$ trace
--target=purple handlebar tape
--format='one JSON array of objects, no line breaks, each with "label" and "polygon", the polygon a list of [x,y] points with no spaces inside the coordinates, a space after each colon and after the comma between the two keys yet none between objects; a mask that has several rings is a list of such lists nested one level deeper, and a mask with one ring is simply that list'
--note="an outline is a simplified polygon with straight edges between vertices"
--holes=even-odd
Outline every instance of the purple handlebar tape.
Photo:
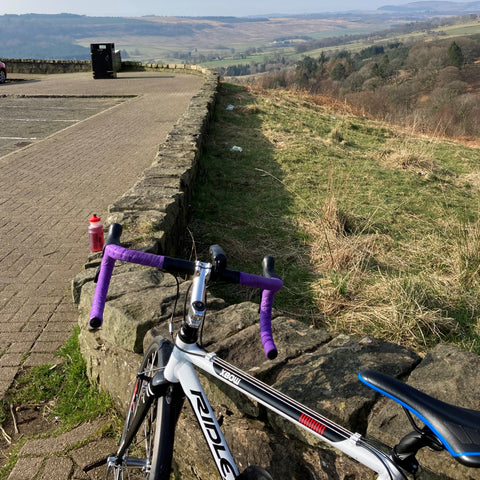
[{"label": "purple handlebar tape", "polygon": [[89,326],[95,329],[101,327],[103,320],[103,313],[109,286],[114,266],[116,260],[125,261],[131,263],[154,267],[161,269],[165,260],[163,256],[146,253],[138,251],[130,250],[120,246],[111,244],[105,247],[101,264],[100,271],[90,313]]},{"label": "purple handlebar tape", "polygon": [[276,292],[282,288],[283,284],[282,280],[275,278],[270,278],[244,273],[240,273],[240,284],[251,287],[262,289],[262,299],[260,307],[260,328],[261,338],[265,353],[267,357],[272,360],[277,357],[277,350],[274,343],[271,325],[271,316],[274,296]]},{"label": "purple handlebar tape", "polygon": [[[130,250],[120,246],[111,244],[105,247],[101,264],[100,271],[90,313],[89,326],[93,329],[100,328],[103,322],[103,314],[109,286],[116,259],[117,260],[163,269],[165,257],[138,251]],[[273,339],[271,325],[271,317],[274,294],[283,287],[283,282],[277,278],[271,278],[240,272],[240,284],[246,286],[263,290],[260,308],[260,329],[262,342],[266,356],[270,359],[274,359],[277,355],[277,351]]]}]

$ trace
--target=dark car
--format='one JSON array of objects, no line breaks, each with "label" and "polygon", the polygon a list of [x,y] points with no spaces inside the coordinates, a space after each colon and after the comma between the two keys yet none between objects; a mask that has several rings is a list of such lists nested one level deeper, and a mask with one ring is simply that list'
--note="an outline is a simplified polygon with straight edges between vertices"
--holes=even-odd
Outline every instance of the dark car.
[{"label": "dark car", "polygon": [[2,62],[0,60],[0,83],[5,83],[7,76],[7,70],[6,65]]}]

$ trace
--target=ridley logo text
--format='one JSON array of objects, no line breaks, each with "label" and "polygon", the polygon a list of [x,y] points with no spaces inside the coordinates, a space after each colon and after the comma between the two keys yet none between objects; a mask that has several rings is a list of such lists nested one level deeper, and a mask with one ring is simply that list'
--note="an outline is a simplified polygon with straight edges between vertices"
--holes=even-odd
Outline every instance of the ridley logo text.
[{"label": "ridley logo text", "polygon": [[[223,443],[223,438],[219,430],[218,425],[208,407],[205,399],[201,391],[190,390],[192,395],[191,404],[202,426],[205,437],[214,456],[215,461],[222,476],[222,480],[234,480],[236,474],[235,469],[230,460],[233,462],[231,455]],[[196,401],[193,400],[195,396]]]}]

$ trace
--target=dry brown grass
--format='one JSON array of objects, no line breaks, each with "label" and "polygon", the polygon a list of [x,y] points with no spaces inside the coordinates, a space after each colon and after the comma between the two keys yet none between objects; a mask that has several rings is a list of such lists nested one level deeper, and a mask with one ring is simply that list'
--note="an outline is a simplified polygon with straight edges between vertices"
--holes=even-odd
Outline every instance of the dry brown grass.
[{"label": "dry brown grass", "polygon": [[[317,270],[323,272],[332,270],[341,271],[348,271],[368,262],[368,258],[374,257],[377,235],[364,235],[362,229],[367,227],[363,225],[355,226],[355,217],[339,209],[335,195],[330,195],[326,204],[311,216],[302,219],[302,228],[316,241],[311,244],[312,263],[316,266]],[[357,227],[358,231],[354,232]]]},{"label": "dry brown grass", "polygon": [[366,117],[365,109],[360,109],[346,101],[347,100],[342,101],[333,97],[326,95],[317,94],[313,94],[311,97],[312,101],[317,105],[330,111],[335,112],[336,115],[347,115],[356,116],[364,118]]},{"label": "dry brown grass", "polygon": [[[302,223],[302,228],[314,239],[310,244],[310,254],[313,267],[318,275],[318,279],[312,286],[318,306],[328,326],[335,331],[358,335],[371,334],[421,351],[432,343],[433,339],[441,340],[455,334],[459,325],[444,309],[452,293],[461,289],[460,282],[464,282],[468,271],[469,278],[475,278],[480,268],[480,248],[475,249],[475,245],[480,245],[480,230],[468,233],[462,245],[452,245],[452,270],[458,272],[456,276],[436,277],[419,274],[401,273],[408,268],[409,258],[414,259],[418,253],[437,241],[436,251],[445,251],[444,239],[439,237],[435,240],[430,238],[416,246],[414,242],[405,247],[406,253],[402,258],[398,252],[392,251],[393,239],[386,235],[368,233],[368,220],[347,216],[338,206],[335,196],[331,194],[328,200],[315,216]],[[383,273],[394,270],[398,271],[397,275]]]},{"label": "dry brown grass", "polygon": [[384,150],[380,154],[380,158],[384,166],[391,168],[411,171],[423,175],[427,175],[433,172],[439,168],[433,153],[433,148],[429,148],[428,144],[424,142],[419,142],[414,139],[410,140],[407,139],[400,143],[395,138],[395,141],[391,141],[386,145]]},{"label": "dry brown grass", "polygon": [[347,309],[356,308],[355,291],[363,283],[366,271],[373,263],[379,244],[377,235],[364,233],[360,224],[357,230],[354,224],[355,220],[351,215],[347,216],[338,206],[337,201],[334,195],[330,195],[327,202],[312,215],[305,217],[301,220],[301,228],[314,240],[309,243],[310,258],[313,267],[320,279],[312,286],[322,314],[328,317],[334,316]]},{"label": "dry brown grass", "polygon": [[261,112],[261,110],[259,106],[254,104],[250,104],[252,105],[248,105],[236,107],[236,110],[241,113],[250,114],[257,114]]},{"label": "dry brown grass", "polygon": [[467,184],[476,190],[480,190],[480,173],[476,172],[472,172],[470,173],[461,175],[460,174],[458,178],[459,182],[463,182],[463,183]]},{"label": "dry brown grass", "polygon": [[458,228],[453,250],[450,260],[453,265],[453,270],[459,282],[467,286],[476,288],[480,287],[480,226],[478,223],[463,226]]}]

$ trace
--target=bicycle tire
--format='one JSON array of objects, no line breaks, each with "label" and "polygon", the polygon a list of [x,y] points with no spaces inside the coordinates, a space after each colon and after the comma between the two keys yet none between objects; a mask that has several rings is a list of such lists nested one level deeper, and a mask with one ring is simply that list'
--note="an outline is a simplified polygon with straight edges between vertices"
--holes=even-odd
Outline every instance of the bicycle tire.
[{"label": "bicycle tire", "polygon": [[[107,467],[107,480],[161,480],[170,478],[171,458],[173,454],[173,443],[174,429],[181,407],[181,402],[176,401],[172,402],[172,392],[178,396],[178,386],[171,386],[165,396],[154,399],[143,422],[122,458],[117,460],[117,464]],[[149,385],[150,381],[166,364],[172,350],[171,342],[158,336],[151,343],[145,352],[134,386],[125,421],[121,439],[122,444],[128,434],[137,408]],[[175,424],[166,425],[169,420],[164,419],[172,413],[173,407]],[[159,442],[163,442],[163,457],[158,454],[160,444]]]},{"label": "bicycle tire", "polygon": [[237,475],[236,480],[272,480],[271,476],[266,470],[261,467],[255,466],[248,466],[238,477]]}]

